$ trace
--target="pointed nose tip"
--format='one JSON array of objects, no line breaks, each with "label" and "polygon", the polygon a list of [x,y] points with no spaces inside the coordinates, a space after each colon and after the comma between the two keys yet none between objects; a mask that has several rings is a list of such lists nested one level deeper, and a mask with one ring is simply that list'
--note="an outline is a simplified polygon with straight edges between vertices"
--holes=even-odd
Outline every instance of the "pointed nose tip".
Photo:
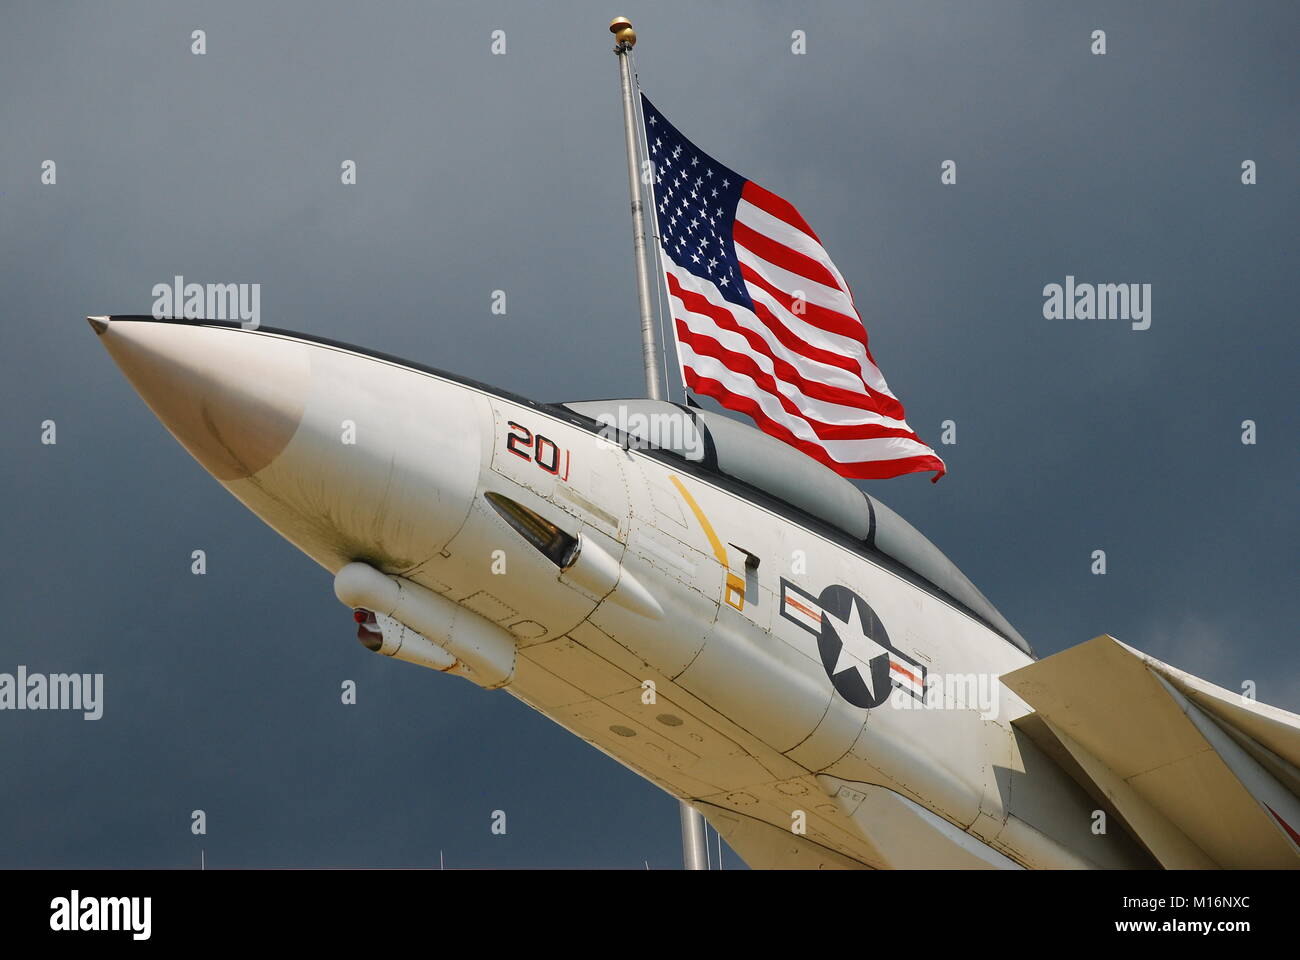
[{"label": "pointed nose tip", "polygon": [[270,464],[289,443],[302,420],[310,379],[309,361],[297,343],[234,328],[211,327],[137,319],[90,317],[86,318],[124,375],[167,429],[216,478],[226,482],[251,476]]}]

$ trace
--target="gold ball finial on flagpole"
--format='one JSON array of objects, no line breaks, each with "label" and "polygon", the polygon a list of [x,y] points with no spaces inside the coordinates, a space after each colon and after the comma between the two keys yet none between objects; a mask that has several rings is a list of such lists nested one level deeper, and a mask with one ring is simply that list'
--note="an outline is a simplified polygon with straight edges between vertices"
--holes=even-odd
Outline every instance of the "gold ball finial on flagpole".
[{"label": "gold ball finial on flagpole", "polygon": [[625,46],[629,48],[635,46],[637,38],[630,21],[625,17],[616,17],[611,23],[609,29],[615,35],[616,43],[616,49]]}]

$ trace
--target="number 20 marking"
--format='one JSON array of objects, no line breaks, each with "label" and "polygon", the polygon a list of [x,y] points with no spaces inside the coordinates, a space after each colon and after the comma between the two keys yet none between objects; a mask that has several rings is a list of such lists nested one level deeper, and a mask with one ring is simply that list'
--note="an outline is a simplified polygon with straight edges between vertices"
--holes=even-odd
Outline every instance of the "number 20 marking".
[{"label": "number 20 marking", "polygon": [[[517,456],[535,464],[545,472],[556,476],[564,482],[568,479],[571,456],[568,450],[561,450],[553,440],[540,434],[534,435],[527,427],[512,421],[508,421],[508,427],[512,429],[506,441],[507,450]],[[561,458],[564,465],[564,475],[559,477]]]}]

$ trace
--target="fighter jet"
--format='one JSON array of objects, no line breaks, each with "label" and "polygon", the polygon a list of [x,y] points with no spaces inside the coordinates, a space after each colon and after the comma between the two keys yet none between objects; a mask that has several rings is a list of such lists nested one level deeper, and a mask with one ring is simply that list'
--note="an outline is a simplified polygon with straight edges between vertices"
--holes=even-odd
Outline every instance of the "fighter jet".
[{"label": "fighter jet", "polygon": [[633,771],[699,810],[749,866],[780,868],[1219,868],[1300,866],[1300,718],[1198,679],[1105,635],[1043,660],[942,552],[884,503],[789,446],[724,416],[673,403],[635,399],[544,404],[408,361],[304,334],[226,323],[121,316],[87,318],[99,340],[163,425],[236,499],[333,575],[336,597],[355,614],[357,636],[366,649],[513,695]]}]

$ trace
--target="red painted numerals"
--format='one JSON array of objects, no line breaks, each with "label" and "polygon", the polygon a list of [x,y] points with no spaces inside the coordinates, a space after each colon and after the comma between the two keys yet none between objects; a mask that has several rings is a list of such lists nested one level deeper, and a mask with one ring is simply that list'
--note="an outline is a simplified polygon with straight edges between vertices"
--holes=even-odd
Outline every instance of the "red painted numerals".
[{"label": "red painted numerals", "polygon": [[540,434],[535,434],[524,426],[512,421],[507,421],[510,432],[506,441],[506,447],[509,452],[525,460],[535,464],[544,471],[566,481],[569,473],[570,451],[559,447],[553,440]]}]

